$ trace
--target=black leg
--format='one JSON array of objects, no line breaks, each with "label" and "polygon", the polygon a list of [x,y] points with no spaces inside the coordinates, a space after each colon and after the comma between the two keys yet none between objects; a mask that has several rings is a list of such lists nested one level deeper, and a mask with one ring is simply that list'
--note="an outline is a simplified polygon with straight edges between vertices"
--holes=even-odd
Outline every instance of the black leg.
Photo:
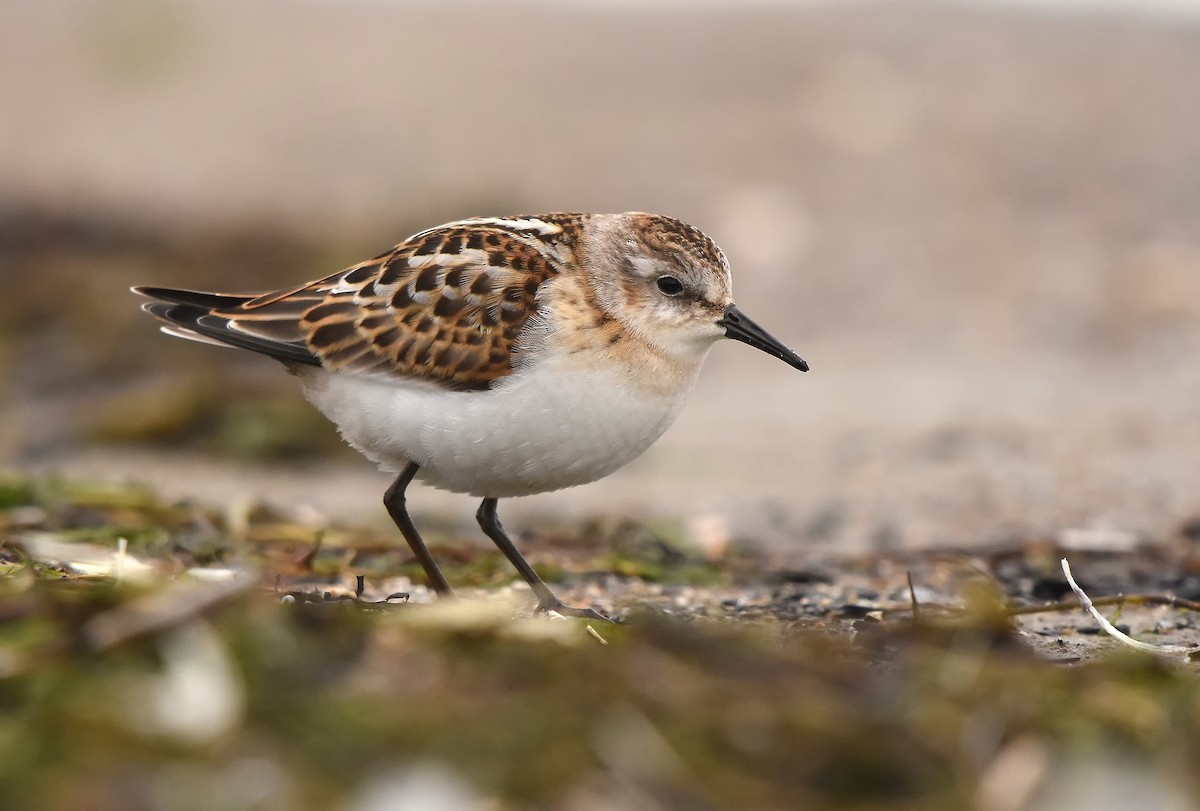
[{"label": "black leg", "polygon": [[383,501],[389,514],[409,545],[426,574],[432,588],[440,595],[454,596],[454,593],[426,545],[418,533],[407,512],[406,505],[406,489],[418,471],[419,466],[415,463],[410,463],[400,474],[385,493]]},{"label": "black leg", "polygon": [[497,498],[485,498],[477,513],[477,519],[484,532],[498,547],[530,586],[538,600],[537,610],[545,612],[553,611],[566,616],[607,621],[612,621],[590,608],[579,608],[565,605],[550,590],[504,532],[497,515]]}]

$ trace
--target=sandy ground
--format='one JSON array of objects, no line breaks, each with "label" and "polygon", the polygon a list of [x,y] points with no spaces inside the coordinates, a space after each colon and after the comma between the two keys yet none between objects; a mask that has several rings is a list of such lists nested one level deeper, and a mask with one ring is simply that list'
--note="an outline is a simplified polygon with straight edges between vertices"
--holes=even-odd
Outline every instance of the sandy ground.
[{"label": "sandy ground", "polygon": [[[1200,511],[1200,239],[1200,27],[1182,23],[893,3],[766,11],[611,11],[562,7],[252,2],[57,2],[0,6],[0,205],[116,218],[171,232],[209,234],[258,225],[339,240],[331,270],[366,257],[418,227],[465,215],[561,209],[660,210],[689,219],[713,235],[731,257],[740,305],[813,363],[805,376],[739,345],[718,346],[680,422],[642,459],[604,482],[511,505],[514,522],[545,512],[688,515],[715,534],[751,534],[791,548],[828,551],[989,541],[1093,529],[1111,540],[1169,536]],[[225,500],[252,494],[345,515],[376,515],[385,479],[364,466],[278,470],[40,440],[66,436],[88,404],[70,396],[70,346],[19,353],[8,347],[17,384],[4,406],[8,467],[148,479],[178,494]],[[122,288],[132,281],[187,284],[172,267],[127,269],[107,263],[92,295],[113,295],[112,308],[132,307]],[[419,509],[473,512],[460,498],[425,492],[413,497]]]}]

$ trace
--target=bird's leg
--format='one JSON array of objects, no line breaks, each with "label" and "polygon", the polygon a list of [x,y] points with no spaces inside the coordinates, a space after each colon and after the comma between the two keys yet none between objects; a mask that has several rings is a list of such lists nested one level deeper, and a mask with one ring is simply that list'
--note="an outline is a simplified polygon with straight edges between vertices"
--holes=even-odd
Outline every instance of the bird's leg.
[{"label": "bird's leg", "polygon": [[428,548],[418,533],[406,509],[406,489],[418,471],[419,466],[415,463],[409,463],[384,494],[383,502],[390,516],[404,537],[424,571],[432,587],[439,595],[454,596],[454,592],[442,573]]},{"label": "bird's leg", "polygon": [[537,610],[541,612],[555,612],[565,616],[606,621],[610,619],[590,608],[579,608],[566,605],[556,597],[507,536],[497,516],[497,498],[485,498],[477,512],[477,519],[485,534],[493,541],[532,589],[538,600]]}]

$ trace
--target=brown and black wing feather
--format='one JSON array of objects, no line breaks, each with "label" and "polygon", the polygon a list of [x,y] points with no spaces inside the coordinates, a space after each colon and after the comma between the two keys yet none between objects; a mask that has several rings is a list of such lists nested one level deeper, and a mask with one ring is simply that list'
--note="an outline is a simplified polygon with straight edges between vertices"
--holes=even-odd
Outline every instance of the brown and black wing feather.
[{"label": "brown and black wing feather", "polygon": [[519,336],[537,310],[537,289],[575,258],[578,237],[584,215],[547,215],[509,220],[464,221],[425,231],[371,260],[303,286],[260,295],[229,295],[147,287],[134,290],[156,300],[144,309],[172,325],[176,333],[247,349],[293,364],[317,365],[332,370],[398,374],[460,388],[486,388],[495,380],[512,373]]}]

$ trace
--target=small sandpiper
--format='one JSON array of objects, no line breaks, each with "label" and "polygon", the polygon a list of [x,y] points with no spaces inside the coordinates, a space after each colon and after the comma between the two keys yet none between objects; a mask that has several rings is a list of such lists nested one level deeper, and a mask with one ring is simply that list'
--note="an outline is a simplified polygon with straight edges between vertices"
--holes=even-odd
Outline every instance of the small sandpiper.
[{"label": "small sandpiper", "polygon": [[733,303],[729,263],[715,243],[696,228],[668,216],[633,212],[618,214],[561,213],[461,220],[423,231],[372,259],[302,286],[261,294],[223,294],[144,286],[133,290],[153,300],[143,308],[166,323],[163,332],[197,341],[252,350],[279,360],[300,379],[306,397],[336,425],[347,442],[396,477],[383,502],[438,594],[454,593],[407,514],[406,489],[415,478],[442,489],[480,497],[477,521],[532,588],[540,611],[605,620],[595,609],[566,606],[549,589],[507,536],[497,517],[497,499],[552,491],[601,479],[637,457],[665,431],[683,407],[709,351],[720,338],[738,339],[806,372],[808,363],[750,319]]}]

